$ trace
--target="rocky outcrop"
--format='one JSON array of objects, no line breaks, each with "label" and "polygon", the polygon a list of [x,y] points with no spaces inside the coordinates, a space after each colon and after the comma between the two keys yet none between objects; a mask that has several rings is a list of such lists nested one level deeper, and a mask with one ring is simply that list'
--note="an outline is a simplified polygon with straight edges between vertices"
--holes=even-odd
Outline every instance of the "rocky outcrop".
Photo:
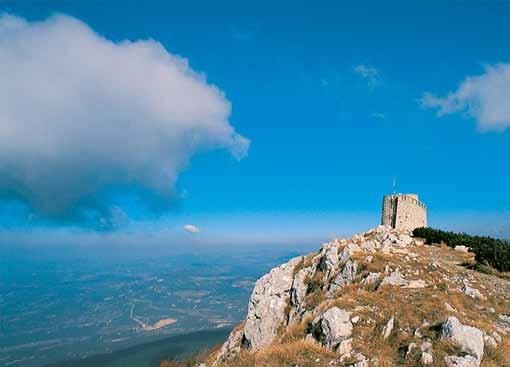
[{"label": "rocky outcrop", "polygon": [[256,282],[253,292],[249,301],[248,313],[244,330],[244,335],[243,344],[251,349],[258,350],[270,344],[277,334],[277,331],[281,324],[286,322],[291,288],[294,278],[294,270],[297,264],[303,260],[300,256],[272,270]]},{"label": "rocky outcrop", "polygon": [[358,264],[354,261],[349,260],[344,266],[342,271],[332,280],[329,287],[328,296],[333,297],[335,293],[345,285],[354,283],[357,276],[358,268]]},{"label": "rocky outcrop", "polygon": [[[217,354],[213,366],[228,367],[228,360],[238,355],[241,350],[261,351],[266,347],[287,337],[291,340],[296,340],[295,330],[301,330],[299,338],[338,356],[329,361],[328,366],[344,366],[365,367],[382,365],[377,356],[371,355],[371,348],[377,348],[381,344],[391,347],[394,340],[409,340],[407,345],[400,345],[399,356],[408,360],[406,365],[444,365],[454,367],[480,366],[486,348],[497,350],[504,337],[510,333],[510,312],[500,313],[502,303],[477,305],[490,300],[491,292],[487,284],[483,285],[480,280],[448,259],[457,258],[462,261],[472,254],[457,250],[425,246],[422,240],[413,238],[406,232],[381,226],[348,239],[336,239],[323,245],[319,251],[304,257],[297,257],[272,270],[257,281],[250,299],[245,323],[233,332]],[[484,330],[462,324],[452,313],[466,321],[482,313],[493,321],[493,328]],[[444,356],[444,352],[438,352],[441,341],[454,342],[461,352]],[[412,299],[420,304],[416,308],[411,305]],[[434,325],[427,321],[428,317],[435,318]],[[439,330],[439,338],[430,337]],[[407,352],[401,355],[402,347],[407,348]],[[374,344],[367,348],[367,340]],[[458,297],[466,298],[459,302]]]}]

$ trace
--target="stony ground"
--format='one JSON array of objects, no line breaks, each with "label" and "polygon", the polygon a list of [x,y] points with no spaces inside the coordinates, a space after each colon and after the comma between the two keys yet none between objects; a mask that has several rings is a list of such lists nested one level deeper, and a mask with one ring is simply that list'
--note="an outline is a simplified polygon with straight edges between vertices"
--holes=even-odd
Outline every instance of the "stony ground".
[{"label": "stony ground", "polygon": [[447,366],[451,367],[510,366],[510,282],[504,278],[506,274],[490,275],[466,267],[474,262],[474,255],[461,248],[452,249],[442,245],[424,245],[422,240],[413,238],[408,234],[384,227],[379,227],[372,231],[324,244],[318,252],[294,259],[273,270],[258,281],[251,296],[246,321],[232,332],[229,339],[220,350],[204,358],[204,365],[213,367],[332,366]]}]

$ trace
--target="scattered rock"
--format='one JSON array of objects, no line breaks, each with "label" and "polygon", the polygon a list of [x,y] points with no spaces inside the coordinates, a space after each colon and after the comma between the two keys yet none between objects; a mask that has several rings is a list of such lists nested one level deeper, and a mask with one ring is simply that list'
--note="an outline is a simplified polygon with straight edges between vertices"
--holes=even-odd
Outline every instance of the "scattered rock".
[{"label": "scattered rock", "polygon": [[508,315],[501,314],[500,316],[499,314],[499,319],[503,322],[507,324],[510,324],[510,316]]},{"label": "scattered rock", "polygon": [[332,307],[314,319],[312,325],[313,334],[316,340],[326,347],[333,350],[337,349],[343,341],[347,339],[351,336],[353,327],[350,318],[350,314],[351,313],[337,307]]},{"label": "scattered rock", "polygon": [[477,289],[471,287],[466,283],[464,283],[462,290],[466,295],[472,298],[483,300],[485,299],[485,298],[481,292]]},{"label": "scattered rock", "polygon": [[449,317],[441,324],[440,337],[443,339],[450,339],[460,346],[462,351],[472,356],[477,360],[479,364],[483,356],[484,348],[484,343],[483,332],[474,327],[464,325],[455,317]]},{"label": "scattered rock", "polygon": [[350,243],[344,248],[340,256],[340,260],[345,262],[346,261],[350,259],[350,258],[353,254],[361,251],[361,249],[358,245],[354,243]]},{"label": "scattered rock", "polygon": [[337,349],[337,353],[338,353],[341,355],[346,355],[351,353],[353,349],[352,344],[352,338],[348,338],[350,339],[346,339],[341,342]]},{"label": "scattered rock", "polygon": [[364,287],[369,286],[374,284],[380,279],[381,273],[377,272],[371,272],[362,280],[361,285]]},{"label": "scattered rock", "polygon": [[456,312],[456,309],[448,303],[444,302],[446,303],[444,304],[447,311],[450,312]]},{"label": "scattered rock", "polygon": [[419,289],[424,288],[428,285],[427,284],[424,280],[419,279],[417,280],[411,280],[407,282],[409,283],[401,288],[412,289]]},{"label": "scattered rock", "polygon": [[446,356],[445,359],[445,363],[447,367],[477,367],[481,364],[480,363],[475,357],[469,355],[465,356],[461,356],[463,357],[455,356]]},{"label": "scattered rock", "polygon": [[422,352],[421,359],[421,363],[424,365],[431,365],[433,362],[433,357],[431,353],[426,352]]},{"label": "scattered rock", "polygon": [[356,278],[358,266],[356,262],[349,260],[344,266],[340,274],[338,274],[332,282],[329,288],[328,295],[331,297],[342,287],[347,284],[353,284]]},{"label": "scattered rock", "polygon": [[404,279],[399,269],[397,269],[389,275],[384,278],[381,283],[380,286],[388,285],[397,286],[406,286],[410,283],[405,279]]},{"label": "scattered rock", "polygon": [[461,252],[468,252],[469,250],[469,248],[465,246],[461,245],[455,246],[454,250]]},{"label": "scattered rock", "polygon": [[395,319],[394,316],[392,316],[383,329],[382,334],[383,339],[387,339],[390,335],[393,330],[394,326]]},{"label": "scattered rock", "polygon": [[335,243],[331,243],[323,246],[321,250],[322,257],[320,261],[319,266],[325,276],[325,279],[329,278],[330,274],[336,271],[338,266],[339,261],[338,252],[338,247]]}]

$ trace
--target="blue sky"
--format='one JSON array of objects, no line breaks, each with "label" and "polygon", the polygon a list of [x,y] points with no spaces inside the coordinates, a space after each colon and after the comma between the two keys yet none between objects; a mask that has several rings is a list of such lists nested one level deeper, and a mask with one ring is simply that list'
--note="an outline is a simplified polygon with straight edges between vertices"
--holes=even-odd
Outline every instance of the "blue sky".
[{"label": "blue sky", "polygon": [[[23,22],[27,33],[19,42],[29,42],[34,24],[48,24],[48,37],[53,37],[52,29],[71,27],[67,35],[79,47],[84,26],[120,49],[123,41],[155,40],[171,55],[187,58],[188,69],[202,74],[181,87],[186,98],[175,103],[196,105],[201,113],[185,121],[195,124],[176,138],[171,133],[177,122],[163,133],[173,137],[150,157],[152,170],[125,171],[134,160],[125,161],[117,173],[116,159],[105,165],[92,149],[85,164],[80,153],[67,155],[68,148],[54,151],[66,160],[57,165],[49,158],[33,163],[36,149],[24,147],[38,142],[29,138],[16,143],[10,160],[0,161],[2,169],[37,169],[29,181],[19,180],[20,174],[0,185],[3,190],[0,217],[4,239],[23,241],[35,232],[52,236],[65,230],[89,232],[105,229],[116,232],[162,233],[181,242],[192,236],[223,241],[294,241],[354,232],[378,225],[382,195],[390,192],[394,175],[398,191],[418,193],[428,206],[431,226],[510,237],[510,150],[510,51],[510,1],[354,2],[284,2],[273,3],[205,2],[66,1],[0,1],[0,11]],[[62,121],[50,130],[59,135],[64,124],[69,135],[79,130],[94,143],[104,132],[90,138],[91,113],[104,113],[102,125],[125,118],[142,119],[149,131],[151,120],[129,109],[137,100],[137,83],[131,83],[130,103],[99,103],[104,95],[95,96],[93,83],[79,97],[94,99],[93,109],[82,109],[67,116],[65,107],[58,115]],[[67,69],[67,60],[59,55],[58,41],[53,55],[34,50],[34,57],[43,59],[41,74],[60,78],[59,70],[80,70],[85,58],[101,58],[102,47],[92,46],[76,65]],[[93,193],[80,186],[73,191],[74,179],[51,191],[60,167],[70,168]],[[167,92],[163,81],[142,86],[150,93],[161,91],[164,107],[173,104],[173,89]],[[10,114],[2,120],[0,108],[0,124],[20,126],[39,115]],[[107,140],[115,155],[137,142],[136,134],[126,141]],[[165,190],[155,178],[166,164],[173,167]],[[150,58],[132,66],[143,74],[149,68],[159,66]],[[198,234],[182,233],[184,224],[193,224],[201,230]],[[117,57],[113,69],[122,70],[123,57]],[[7,40],[11,33],[0,33],[0,49]],[[100,174],[110,169],[123,180]],[[31,163],[18,168],[18,155]],[[62,204],[55,196],[72,192]],[[31,80],[11,78],[14,86]],[[53,14],[65,14],[65,21],[54,20]],[[24,59],[21,53],[6,57]],[[196,122],[203,115],[209,123]],[[180,157],[166,161],[166,154]],[[55,144],[68,142],[67,136]],[[184,90],[196,86],[197,92]]]}]

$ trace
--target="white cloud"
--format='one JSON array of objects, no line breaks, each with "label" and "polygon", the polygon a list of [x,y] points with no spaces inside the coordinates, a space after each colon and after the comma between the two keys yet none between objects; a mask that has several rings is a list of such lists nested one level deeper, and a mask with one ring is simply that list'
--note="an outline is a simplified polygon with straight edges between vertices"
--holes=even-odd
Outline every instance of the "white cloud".
[{"label": "white cloud", "polygon": [[449,93],[444,97],[438,97],[430,93],[424,93],[421,102],[422,106],[428,108],[436,108],[438,116],[441,116],[458,112],[464,113],[464,116],[471,117],[476,119],[480,130],[485,131],[493,130],[498,131],[502,131],[510,127],[510,105],[509,101],[510,91],[510,64],[501,63],[491,66],[486,66],[484,74],[476,76],[469,76],[461,83],[457,90]]},{"label": "white cloud", "polygon": [[377,113],[372,113],[371,116],[376,119],[385,119],[385,114],[380,112],[375,112]]},{"label": "white cloud", "polygon": [[377,69],[374,68],[363,64],[359,64],[361,65],[357,65],[354,69],[355,72],[360,75],[365,79],[367,83],[369,88],[372,89],[379,83],[379,75]]},{"label": "white cloud", "polygon": [[191,69],[186,59],[169,53],[161,44],[153,40],[113,42],[97,34],[81,21],[65,15],[57,15],[40,22],[30,22],[18,17],[4,15],[0,17],[0,180],[0,194],[14,196],[28,204],[38,214],[51,217],[72,216],[78,212],[103,210],[102,194],[113,187],[139,187],[140,203],[150,206],[150,197],[161,203],[174,198],[174,185],[181,170],[186,167],[191,156],[198,151],[226,148],[238,159],[247,152],[249,140],[235,132],[229,121],[231,105],[220,89],[206,82],[205,75]]},{"label": "white cloud", "polygon": [[190,224],[184,225],[184,230],[190,233],[196,233],[200,232],[200,230],[197,226]]}]

